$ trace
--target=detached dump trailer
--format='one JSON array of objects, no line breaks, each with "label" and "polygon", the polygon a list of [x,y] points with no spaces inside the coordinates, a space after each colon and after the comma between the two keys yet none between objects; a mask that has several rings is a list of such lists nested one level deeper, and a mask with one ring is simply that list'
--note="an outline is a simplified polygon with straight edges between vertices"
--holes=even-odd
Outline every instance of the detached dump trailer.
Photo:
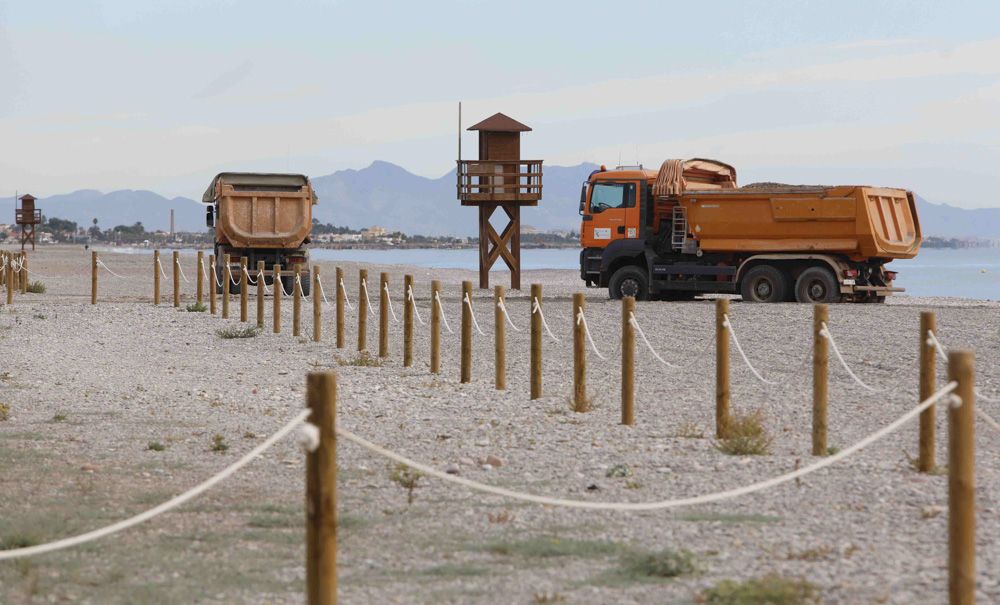
[{"label": "detached dump trailer", "polygon": [[630,169],[594,171],[581,193],[582,228],[581,277],[590,285],[608,287],[612,298],[630,294],[641,298],[688,298],[701,293],[737,293],[751,302],[835,302],[839,301],[880,302],[891,293],[903,290],[892,286],[895,273],[884,268],[892,259],[915,257],[922,241],[913,193],[902,189],[861,186],[794,186],[766,183],[737,188],[734,168],[720,162],[698,159],[685,161],[667,160],[659,171]]},{"label": "detached dump trailer", "polygon": [[[251,276],[256,280],[256,264],[263,260],[267,268],[266,283],[272,283],[271,270],[275,264],[281,264],[283,272],[282,280],[285,290],[290,291],[294,284],[293,269],[298,264],[306,275],[310,272],[307,245],[310,241],[312,222],[312,206],[318,202],[307,176],[294,174],[222,173],[215,177],[203,196],[203,203],[207,204],[206,215],[207,226],[215,228],[216,273],[220,283],[224,281],[224,255],[229,254],[233,276],[237,281],[240,274],[240,257],[247,257]],[[311,279],[301,279],[302,289],[305,295],[309,294]],[[231,290],[235,292],[239,288],[230,284]]]}]

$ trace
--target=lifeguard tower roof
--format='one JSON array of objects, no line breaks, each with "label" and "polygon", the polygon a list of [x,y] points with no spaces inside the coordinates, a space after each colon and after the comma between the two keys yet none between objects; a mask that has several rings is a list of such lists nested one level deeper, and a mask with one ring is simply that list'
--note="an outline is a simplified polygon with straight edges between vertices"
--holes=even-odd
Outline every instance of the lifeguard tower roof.
[{"label": "lifeguard tower roof", "polygon": [[518,132],[533,131],[530,127],[517,121],[502,113],[497,113],[468,128],[469,131],[513,132]]}]

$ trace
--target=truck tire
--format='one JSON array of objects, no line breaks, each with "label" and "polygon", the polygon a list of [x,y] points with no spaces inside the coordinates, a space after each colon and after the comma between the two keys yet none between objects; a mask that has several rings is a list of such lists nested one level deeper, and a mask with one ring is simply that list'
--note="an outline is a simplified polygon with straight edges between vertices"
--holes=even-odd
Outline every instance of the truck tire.
[{"label": "truck tire", "polygon": [[303,272],[300,279],[301,283],[302,296],[307,298],[310,294],[311,288],[311,277],[309,272]]},{"label": "truck tire", "polygon": [[760,302],[767,303],[782,302],[786,300],[790,280],[783,271],[771,265],[755,265],[742,277],[740,289],[743,300],[747,302]]},{"label": "truck tire", "polygon": [[841,298],[837,280],[833,272],[824,267],[810,267],[801,273],[796,282],[795,289],[795,299],[801,303],[827,303],[838,302]]},{"label": "truck tire", "polygon": [[649,297],[648,279],[645,270],[635,266],[626,266],[618,269],[612,276],[609,282],[609,294],[611,299],[620,299],[626,296],[632,296],[637,300],[647,300]]}]

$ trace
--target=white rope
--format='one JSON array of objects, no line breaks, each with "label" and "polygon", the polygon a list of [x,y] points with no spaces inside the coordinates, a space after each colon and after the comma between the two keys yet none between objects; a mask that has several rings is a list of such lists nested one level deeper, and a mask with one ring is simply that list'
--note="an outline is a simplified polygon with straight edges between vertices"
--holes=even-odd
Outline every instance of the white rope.
[{"label": "white rope", "polygon": [[289,297],[293,296],[291,292],[286,291],[283,284],[283,280],[279,278],[279,279],[276,280],[284,296]]},{"label": "white rope", "polygon": [[765,384],[770,385],[774,385],[778,383],[764,378],[751,363],[745,353],[738,339],[729,317],[728,314],[724,314],[724,320],[723,325],[729,333],[739,353],[747,366],[755,377]]},{"label": "white rope", "polygon": [[217,268],[214,265],[211,272],[215,286],[222,287],[222,282],[221,282],[219,277]]},{"label": "white rope", "polygon": [[339,287],[343,290],[344,294],[344,300],[349,310],[354,311],[354,307],[350,302],[349,296],[342,277],[339,281]]},{"label": "white rope", "polygon": [[180,262],[179,257],[175,260],[175,264],[178,268],[180,275],[184,282],[185,283],[190,283],[186,277]]},{"label": "white rope", "polygon": [[620,511],[644,511],[659,510],[683,506],[700,505],[733,498],[765,490],[802,477],[831,465],[857,452],[893,432],[939,400],[948,395],[957,387],[957,383],[951,382],[892,423],[873,433],[853,445],[804,467],[782,475],[733,489],[690,497],[648,502],[599,502],[546,497],[489,485],[447,473],[410,459],[374,444],[338,426],[337,432],[340,436],[382,456],[444,481],[460,485],[481,492],[544,505],[584,509]]},{"label": "white rope", "polygon": [[546,320],[541,307],[537,298],[533,298],[532,305],[532,314],[537,313],[540,317],[543,326],[550,337],[556,342],[560,342],[560,339],[556,337],[552,331],[549,327]]},{"label": "white rope", "polygon": [[204,258],[200,258],[198,262],[199,262],[199,271],[203,275],[205,282],[209,282],[208,272],[205,263]]},{"label": "white rope", "polygon": [[437,304],[441,318],[449,334],[454,334],[447,321],[443,306],[440,299],[439,293],[436,290],[434,293],[435,303]]},{"label": "white rope", "polygon": [[114,276],[123,279],[129,279],[128,277],[116,273],[112,270],[98,257],[97,264],[101,266]]},{"label": "white rope", "polygon": [[582,323],[587,338],[595,354],[602,360],[606,361],[606,359],[597,348],[591,334],[582,308],[579,308],[576,320],[577,326]]},{"label": "white rope", "polygon": [[239,282],[236,281],[230,265],[228,273],[229,275],[229,280],[232,284],[234,286],[238,287],[240,286]]},{"label": "white rope", "polygon": [[168,278],[162,266],[162,264],[160,258],[156,258],[156,263],[158,267],[162,279],[167,280]]},{"label": "white rope", "polygon": [[386,294],[386,299],[388,303],[388,307],[390,311],[393,320],[396,324],[399,321],[393,310],[390,291],[389,292],[388,282],[385,282],[383,288]]},{"label": "white rope", "polygon": [[306,300],[310,299],[304,293],[302,286],[301,277],[301,273],[295,273],[295,286],[299,294],[301,299]]},{"label": "white rope", "polygon": [[262,284],[265,292],[265,294],[271,294],[271,290],[268,287],[266,283],[266,277],[264,271],[260,270],[257,277],[258,283]]},{"label": "white rope", "polygon": [[1000,424],[984,411],[978,407],[976,407],[975,411],[977,415],[993,429],[1000,433]]},{"label": "white rope", "polygon": [[520,332],[520,330],[513,322],[507,310],[505,305],[504,298],[501,297],[498,301],[497,305],[501,310],[505,317],[507,322],[510,326],[513,329],[517,332]]},{"label": "white rope", "polygon": [[241,265],[241,270],[245,279],[249,286],[253,287],[257,285],[257,281],[255,281],[249,273],[247,265]]},{"label": "white rope", "polygon": [[322,299],[328,308],[332,308],[331,304],[328,300],[325,294],[325,290],[322,283],[321,278],[318,274],[316,279]]},{"label": "white rope", "polygon": [[858,385],[871,392],[879,392],[885,389],[878,389],[867,384],[856,375],[847,364],[838,347],[826,323],[822,322],[822,328],[819,334],[829,341],[833,350],[841,365],[849,375]]},{"label": "white rope", "polygon": [[472,303],[468,293],[464,293],[464,303],[468,305],[470,311],[470,315],[474,325],[479,334],[483,336],[487,336],[481,329],[478,323],[474,314]]},{"label": "white rope", "polygon": [[365,298],[370,315],[374,317],[376,315],[374,311],[369,297],[366,279],[361,279],[361,286],[364,292]]},{"label": "white rope", "polygon": [[[934,332],[929,330],[928,335],[927,344],[933,346],[941,359],[947,362],[948,358],[946,351]],[[975,391],[976,397],[981,399],[989,403],[1000,403],[1000,399],[995,399],[984,395],[977,389]]]},{"label": "white rope", "polygon": [[413,293],[412,286],[408,286],[407,299],[413,310],[417,320],[421,326],[425,325],[425,324],[420,315]]},{"label": "white rope", "polygon": [[36,277],[42,279],[64,279],[70,276],[49,276],[40,274],[35,272],[31,270],[26,267],[23,268],[28,274]]},{"label": "white rope", "polygon": [[672,368],[678,368],[680,367],[665,360],[659,355],[644,333],[638,322],[634,313],[630,312],[629,322],[640,336],[653,356],[661,363],[666,366]]},{"label": "white rope", "polygon": [[142,523],[183,504],[203,493],[229,477],[246,465],[289,433],[309,416],[311,410],[303,410],[280,429],[258,446],[231,465],[197,486],[147,511],[105,527],[68,538],[35,546],[0,551],[0,560],[4,560],[37,555],[72,547],[105,537]]}]

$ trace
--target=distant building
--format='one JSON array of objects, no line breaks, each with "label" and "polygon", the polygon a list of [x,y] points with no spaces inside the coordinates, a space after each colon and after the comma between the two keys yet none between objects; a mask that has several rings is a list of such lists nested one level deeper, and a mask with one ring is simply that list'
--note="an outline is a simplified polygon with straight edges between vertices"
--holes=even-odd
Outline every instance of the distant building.
[{"label": "distant building", "polygon": [[383,227],[377,226],[372,226],[362,231],[362,235],[364,239],[376,239],[385,236],[387,232]]},{"label": "distant building", "polygon": [[537,234],[541,232],[540,230],[532,226],[528,225],[521,225],[521,234]]}]

